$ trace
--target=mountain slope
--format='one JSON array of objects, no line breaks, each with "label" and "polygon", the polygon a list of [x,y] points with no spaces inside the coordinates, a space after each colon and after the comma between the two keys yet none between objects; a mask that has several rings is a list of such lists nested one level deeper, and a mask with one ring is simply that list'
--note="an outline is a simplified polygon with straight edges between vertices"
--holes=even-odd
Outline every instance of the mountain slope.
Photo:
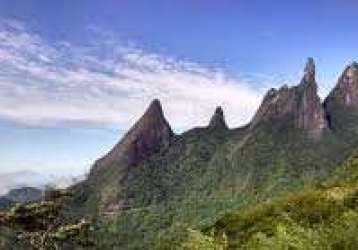
[{"label": "mountain slope", "polygon": [[283,197],[244,207],[234,213],[227,214],[212,226],[205,229],[205,233],[215,238],[216,244],[222,246],[226,249],[265,249],[269,248],[282,249],[356,249],[358,245],[356,238],[358,231],[358,178],[358,158],[356,153],[343,164],[337,167],[321,185],[307,187],[297,193],[292,193]]},{"label": "mountain slope", "polygon": [[[75,197],[69,207],[70,213],[89,213],[105,221],[104,227],[97,233],[98,237],[97,247],[105,249],[117,248],[130,249],[145,249],[152,248],[161,236],[182,227],[189,227],[196,229],[209,225],[226,213],[237,209],[247,204],[254,204],[288,192],[296,191],[307,185],[313,185],[325,179],[335,167],[354,151],[358,144],[356,140],[347,139],[352,131],[357,130],[356,107],[352,107],[343,115],[334,111],[336,105],[331,102],[337,94],[333,92],[322,105],[317,92],[314,60],[308,59],[302,79],[298,85],[269,91],[251,123],[246,126],[228,130],[222,109],[217,109],[207,127],[192,129],[180,135],[174,135],[164,117],[159,101],[154,101],[144,115],[123,139],[115,146],[111,152],[95,163],[87,180],[73,187]],[[343,124],[338,126],[331,122],[346,119],[350,119],[348,132]]]},{"label": "mountain slope", "polygon": [[136,165],[140,165],[143,161],[147,159],[152,155],[168,149],[174,136],[174,134],[164,116],[160,102],[155,99],[150,105],[144,114],[133,126],[125,136],[121,139],[119,143],[112,148],[110,152],[95,162],[88,177],[88,180],[78,186],[77,194],[86,196],[79,198],[81,203],[85,198],[85,207],[93,213],[95,211],[102,213],[109,213],[113,210],[124,209],[128,206],[126,199],[126,191],[129,186],[129,182]]}]

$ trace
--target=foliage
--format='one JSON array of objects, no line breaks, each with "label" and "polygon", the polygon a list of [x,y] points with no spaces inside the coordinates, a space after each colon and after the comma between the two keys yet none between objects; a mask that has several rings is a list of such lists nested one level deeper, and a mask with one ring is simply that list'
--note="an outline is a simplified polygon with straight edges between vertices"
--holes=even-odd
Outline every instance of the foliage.
[{"label": "foliage", "polygon": [[[83,220],[75,224],[66,224],[64,219],[61,215],[64,201],[69,192],[62,190],[49,190],[46,194],[45,200],[40,202],[25,204],[18,204],[14,206],[8,211],[0,213],[0,224],[4,233],[8,234],[7,239],[11,237],[13,238],[13,242],[22,241],[28,242],[34,249],[58,249],[62,242],[67,242],[71,240],[81,240],[80,236],[86,236],[89,228],[89,223]],[[14,240],[15,235],[8,229],[12,229],[13,232],[17,232],[16,236],[16,240]],[[9,244],[4,239],[3,244]]]},{"label": "foliage", "polygon": [[[358,183],[357,179],[337,178],[337,174],[335,170],[334,173],[321,185],[308,187],[304,190],[297,193],[292,193],[282,198],[248,206],[243,207],[236,212],[228,214],[216,222],[213,226],[206,228],[206,233],[210,232],[219,237],[224,233],[228,236],[228,249],[267,249],[271,248],[276,249],[357,249],[358,245],[358,241],[355,236],[358,235]],[[358,162],[358,157],[354,156],[336,170],[342,174],[342,167],[345,172],[356,173]]]}]

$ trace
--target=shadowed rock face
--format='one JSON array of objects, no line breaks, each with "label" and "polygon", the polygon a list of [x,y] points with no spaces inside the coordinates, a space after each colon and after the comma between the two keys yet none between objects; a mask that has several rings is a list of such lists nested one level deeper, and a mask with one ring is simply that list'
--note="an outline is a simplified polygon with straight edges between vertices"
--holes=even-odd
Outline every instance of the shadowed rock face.
[{"label": "shadowed rock face", "polygon": [[228,128],[226,122],[225,123],[224,113],[222,107],[221,108],[220,106],[216,108],[215,112],[211,118],[209,124],[208,128],[215,128],[226,129]]},{"label": "shadowed rock face", "polygon": [[258,111],[255,115],[251,123],[251,127],[254,127],[263,121],[274,120],[290,116],[293,121],[291,124],[298,129],[303,129],[309,131],[320,131],[327,127],[324,110],[317,92],[317,84],[315,80],[315,65],[313,59],[309,57],[304,70],[304,75],[299,85],[290,88],[285,85],[278,90],[272,89],[266,94],[262,103]]},{"label": "shadowed rock face", "polygon": [[313,59],[309,58],[305,67],[303,79],[298,87],[300,90],[298,91],[299,99],[298,112],[297,123],[297,127],[308,130],[316,130],[318,131],[322,129],[327,128],[327,122],[325,119],[325,113],[319,97],[317,93],[317,84],[315,80],[315,65]]},{"label": "shadowed rock face", "polygon": [[97,161],[94,165],[92,172],[96,172],[100,169],[110,165],[114,165],[129,166],[137,164],[146,159],[154,153],[155,153],[170,146],[171,139],[174,135],[169,125],[164,116],[159,100],[154,100],[144,114],[129,131],[117,145],[106,155]]},{"label": "shadowed rock face", "polygon": [[358,63],[355,62],[348,66],[347,66],[343,73],[339,79],[337,84],[331,92],[326,99],[325,103],[327,106],[337,104],[349,107],[358,108]]},{"label": "shadowed rock face", "polygon": [[278,90],[273,88],[268,91],[263,100],[260,106],[251,123],[252,128],[259,124],[259,123],[274,119],[279,119],[277,118],[283,117],[292,112],[293,108],[295,105],[295,88],[288,88],[286,85]]}]

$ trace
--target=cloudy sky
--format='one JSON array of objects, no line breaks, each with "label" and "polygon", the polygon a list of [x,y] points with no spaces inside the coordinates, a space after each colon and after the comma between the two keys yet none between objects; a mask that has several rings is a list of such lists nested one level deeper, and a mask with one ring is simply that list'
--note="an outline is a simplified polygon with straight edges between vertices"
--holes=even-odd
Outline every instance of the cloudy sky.
[{"label": "cloudy sky", "polygon": [[29,171],[54,176],[75,176],[87,171],[93,161],[106,152],[139,117],[153,98],[160,98],[165,114],[175,131],[179,133],[194,126],[205,126],[217,105],[223,105],[229,125],[234,128],[249,121],[267,88],[298,83],[306,57],[311,56],[316,59],[321,98],[326,95],[345,65],[356,59],[358,34],[356,30],[358,4],[354,1],[294,1],[214,1],[116,1],[84,1],[0,0],[0,175],[21,171]]}]

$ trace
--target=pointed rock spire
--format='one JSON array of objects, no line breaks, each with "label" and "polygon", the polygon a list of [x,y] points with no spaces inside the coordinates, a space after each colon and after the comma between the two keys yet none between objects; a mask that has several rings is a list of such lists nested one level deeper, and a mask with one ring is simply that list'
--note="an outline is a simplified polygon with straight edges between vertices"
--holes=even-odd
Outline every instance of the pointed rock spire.
[{"label": "pointed rock spire", "polygon": [[304,75],[302,80],[301,83],[315,83],[315,63],[313,58],[311,57],[310,56],[307,60],[304,70]]},{"label": "pointed rock spire", "polygon": [[224,114],[223,110],[221,106],[218,106],[215,111],[215,112],[211,118],[209,123],[209,127],[212,128],[220,128],[227,129],[227,125],[225,121]]},{"label": "pointed rock spire", "polygon": [[319,97],[317,91],[317,84],[315,78],[315,66],[314,59],[310,57],[307,61],[304,71],[304,75],[299,86],[300,90],[299,89],[300,100],[298,108],[297,127],[308,130],[320,130],[327,127],[327,122],[325,118],[325,113]]},{"label": "pointed rock spire", "polygon": [[134,165],[146,159],[156,152],[169,147],[172,138],[174,134],[172,130],[164,116],[159,100],[154,99],[144,114],[134,125],[118,144],[106,155],[97,161],[94,166],[94,169],[97,170],[105,166],[116,164],[124,167]]},{"label": "pointed rock spire", "polygon": [[299,85],[294,87],[288,88],[286,85],[278,90],[274,89],[269,90],[264,99],[258,111],[255,115],[251,123],[251,127],[255,127],[259,123],[263,121],[276,120],[285,117],[292,117],[288,120],[292,120],[287,124],[293,124],[294,127],[310,131],[319,131],[327,127],[324,110],[321,104],[320,99],[317,93],[317,84],[315,80],[315,64],[313,58],[308,58],[304,71],[304,75]]},{"label": "pointed rock spire", "polygon": [[164,118],[164,116],[161,104],[159,100],[158,99],[154,99],[150,104],[145,113],[144,114],[141,119],[143,119],[145,117],[153,118],[156,117],[162,119]]}]

